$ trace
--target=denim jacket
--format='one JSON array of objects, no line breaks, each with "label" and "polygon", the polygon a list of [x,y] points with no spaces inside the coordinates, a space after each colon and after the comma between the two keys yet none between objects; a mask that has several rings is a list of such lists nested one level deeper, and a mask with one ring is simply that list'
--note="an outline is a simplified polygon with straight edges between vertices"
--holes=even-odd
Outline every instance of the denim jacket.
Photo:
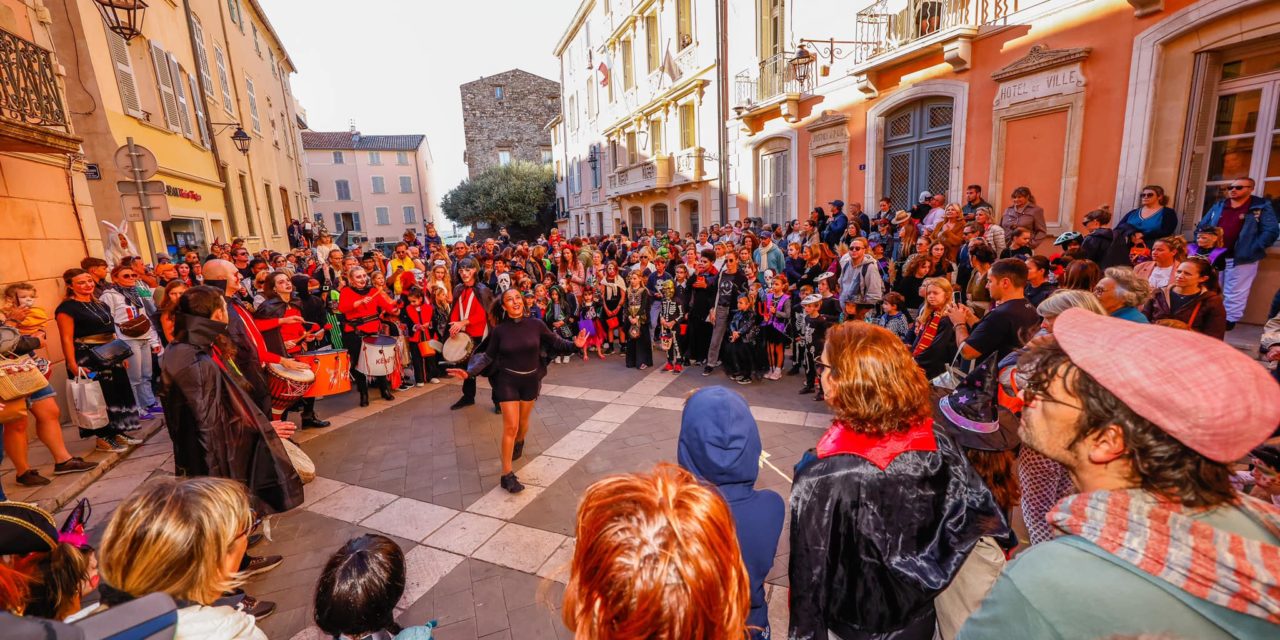
[{"label": "denim jacket", "polygon": [[[1234,261],[1238,264],[1246,264],[1260,261],[1265,255],[1266,249],[1274,243],[1280,235],[1280,224],[1277,220],[1277,215],[1270,201],[1263,197],[1251,196],[1248,213],[1245,218],[1234,249]],[[1197,233],[1208,227],[1220,227],[1221,216],[1227,200],[1217,201],[1197,226]]]}]

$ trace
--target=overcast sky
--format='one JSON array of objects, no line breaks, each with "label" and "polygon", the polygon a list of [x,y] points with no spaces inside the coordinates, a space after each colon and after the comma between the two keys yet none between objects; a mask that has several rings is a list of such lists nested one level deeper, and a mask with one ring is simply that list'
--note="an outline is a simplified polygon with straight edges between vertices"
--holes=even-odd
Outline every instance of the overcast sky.
[{"label": "overcast sky", "polygon": [[310,129],[320,131],[347,130],[352,119],[363,134],[427,134],[435,164],[435,196],[436,200],[466,176],[459,84],[517,67],[559,82],[558,62],[551,53],[581,0],[465,0],[461,2],[418,0],[259,0],[298,70],[291,81],[294,92],[307,114]]}]

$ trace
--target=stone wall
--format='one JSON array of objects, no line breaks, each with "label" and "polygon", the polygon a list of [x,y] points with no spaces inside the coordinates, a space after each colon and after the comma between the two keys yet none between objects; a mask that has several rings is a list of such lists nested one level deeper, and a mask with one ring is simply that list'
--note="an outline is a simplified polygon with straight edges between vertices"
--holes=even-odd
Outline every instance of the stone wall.
[{"label": "stone wall", "polygon": [[[559,83],[517,69],[462,84],[460,88],[464,120],[464,131],[466,142],[465,160],[471,178],[499,162],[499,151],[510,150],[512,161],[542,162],[542,150],[551,148],[552,141],[550,131],[544,127],[560,112]],[[497,95],[497,87],[502,87],[502,100]]]}]

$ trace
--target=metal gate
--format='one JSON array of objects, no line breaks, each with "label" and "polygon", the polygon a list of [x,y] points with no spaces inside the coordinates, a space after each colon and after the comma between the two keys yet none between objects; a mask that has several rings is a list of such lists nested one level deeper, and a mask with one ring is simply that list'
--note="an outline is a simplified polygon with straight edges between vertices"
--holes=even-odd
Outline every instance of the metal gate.
[{"label": "metal gate", "polygon": [[947,194],[950,190],[951,140],[954,107],[951,98],[926,98],[903,107],[884,118],[884,176],[883,193],[892,199],[892,206],[899,209],[908,209],[916,203],[920,192],[925,191]]}]

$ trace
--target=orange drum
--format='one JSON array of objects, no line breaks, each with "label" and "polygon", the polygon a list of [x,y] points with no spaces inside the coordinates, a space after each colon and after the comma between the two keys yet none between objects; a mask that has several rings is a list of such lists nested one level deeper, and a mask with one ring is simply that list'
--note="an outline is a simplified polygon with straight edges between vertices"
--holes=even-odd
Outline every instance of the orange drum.
[{"label": "orange drum", "polygon": [[351,389],[351,383],[349,365],[349,355],[347,351],[330,349],[297,354],[294,358],[310,366],[315,375],[314,383],[303,397],[319,397],[345,393]]}]

